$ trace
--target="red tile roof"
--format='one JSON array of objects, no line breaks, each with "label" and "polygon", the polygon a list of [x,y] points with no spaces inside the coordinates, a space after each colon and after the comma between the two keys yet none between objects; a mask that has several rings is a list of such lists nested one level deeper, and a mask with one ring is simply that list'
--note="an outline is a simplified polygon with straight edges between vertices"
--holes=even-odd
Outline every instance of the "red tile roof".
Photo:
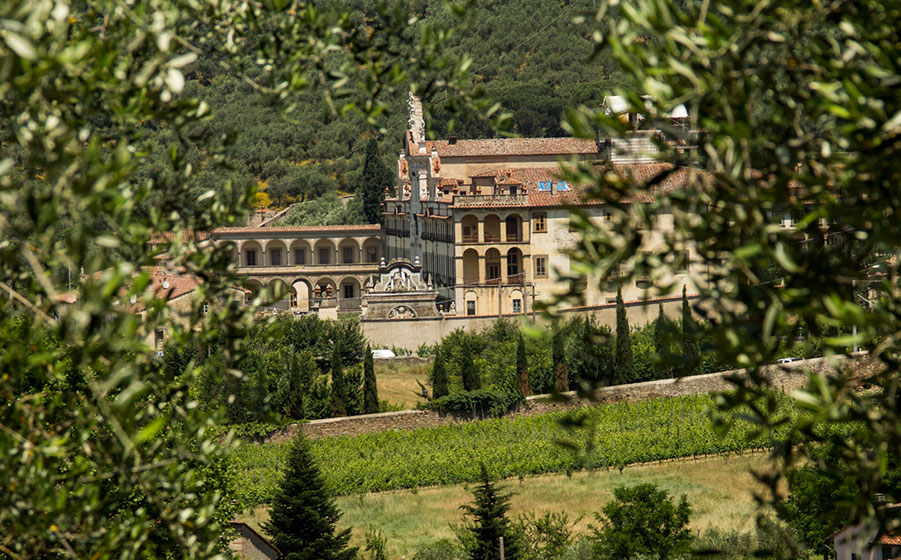
[{"label": "red tile roof", "polygon": [[897,546],[901,546],[901,535],[887,535],[889,534],[880,536],[874,543],[876,544],[880,544]]},{"label": "red tile roof", "polygon": [[[528,206],[543,207],[571,205],[601,205],[605,201],[597,200],[585,201],[586,186],[567,183],[568,190],[552,192],[547,190],[539,190],[539,182],[560,182],[560,170],[557,166],[545,168],[517,168],[485,171],[473,177],[495,177],[497,184],[522,184],[528,195]],[[648,190],[636,193],[631,199],[622,202],[651,202],[655,196],[683,188],[689,184],[691,172],[688,168],[678,168]],[[613,164],[613,171],[632,180],[638,186],[645,185],[662,173],[675,169],[673,165],[668,163]],[[709,176],[706,172],[694,170],[706,181]]]},{"label": "red tile roof", "polygon": [[[210,237],[209,232],[203,231],[196,231],[187,229],[181,231],[181,239],[183,243],[204,241]],[[156,245],[156,244],[169,243],[175,240],[176,233],[171,231],[164,232],[156,232],[152,234],[150,243]]]},{"label": "red tile roof", "polygon": [[431,152],[433,148],[437,150],[439,157],[494,156],[527,155],[545,155],[596,154],[600,152],[595,141],[591,139],[569,138],[502,138],[500,139],[458,140],[451,145],[447,140],[431,141],[426,142],[427,151]]},{"label": "red tile roof", "polygon": [[365,224],[361,225],[341,225],[319,226],[278,226],[261,228],[257,227],[243,227],[221,228],[214,229],[212,233],[214,235],[221,234],[242,233],[265,234],[263,235],[282,233],[311,233],[341,231],[352,231],[371,232],[380,230],[380,224]]}]

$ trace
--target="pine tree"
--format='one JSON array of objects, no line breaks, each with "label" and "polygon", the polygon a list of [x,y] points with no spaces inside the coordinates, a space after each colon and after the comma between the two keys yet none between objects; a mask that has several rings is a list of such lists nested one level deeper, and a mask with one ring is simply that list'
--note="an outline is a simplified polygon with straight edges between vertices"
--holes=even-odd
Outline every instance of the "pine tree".
[{"label": "pine tree", "polygon": [[563,329],[554,326],[552,341],[552,359],[554,366],[554,391],[559,393],[564,392],[569,390],[569,383],[565,357]]},{"label": "pine tree", "polygon": [[449,394],[447,371],[445,364],[444,352],[439,345],[436,353],[432,371],[432,392],[433,398],[439,398]]},{"label": "pine tree", "polygon": [[336,533],[336,525],[342,515],[324,486],[324,482],[311,454],[308,441],[302,436],[298,436],[291,448],[283,481],[272,503],[270,518],[264,529],[271,537],[273,543],[280,551],[284,560],[351,560],[356,558],[357,548],[347,548],[351,533],[349,528]]},{"label": "pine tree", "polygon": [[524,340],[521,331],[518,337],[516,356],[517,384],[517,391],[524,396],[532,395],[529,380],[527,358]]},{"label": "pine tree", "polygon": [[478,372],[473,361],[472,354],[469,341],[463,346],[460,367],[463,386],[465,391],[473,391],[481,388],[481,383]]},{"label": "pine tree", "polygon": [[339,348],[337,344],[333,346],[331,365],[331,412],[333,417],[347,416],[347,410],[346,406],[347,398],[342,362]]},{"label": "pine tree", "polygon": [[385,188],[392,185],[392,174],[380,158],[377,140],[373,138],[367,143],[361,181],[361,195],[364,216],[369,223],[379,223],[381,210],[384,199]]},{"label": "pine tree", "polygon": [[618,383],[627,383],[633,380],[634,376],[634,369],[629,326],[622,294],[621,288],[618,288],[616,299],[616,366],[615,364],[616,379]]},{"label": "pine tree", "polygon": [[377,382],[374,370],[374,362],[371,347],[367,344],[366,353],[364,359],[364,414],[370,414],[379,412],[379,400],[378,395]]},{"label": "pine tree", "polygon": [[667,341],[665,339],[666,335],[665,331],[667,326],[666,323],[667,320],[664,314],[663,305],[659,303],[658,316],[654,324],[654,350],[656,355],[661,362],[659,366],[661,378],[670,377],[670,369],[667,364],[663,362],[669,354]]},{"label": "pine tree", "polygon": [[461,506],[467,516],[472,517],[472,522],[463,527],[469,532],[469,538],[465,539],[468,559],[473,560],[495,560],[500,558],[500,537],[504,537],[505,559],[516,560],[520,557],[520,541],[510,522],[506,517],[509,507],[510,495],[499,493],[491,479],[484,464],[481,464],[480,484],[473,491],[474,503]]},{"label": "pine tree", "polygon": [[687,297],[687,288],[683,285],[682,302],[682,353],[686,369],[685,374],[690,375],[695,372],[698,366],[699,358],[699,352],[697,344],[693,339],[694,333],[694,321],[692,317],[691,310]]}]

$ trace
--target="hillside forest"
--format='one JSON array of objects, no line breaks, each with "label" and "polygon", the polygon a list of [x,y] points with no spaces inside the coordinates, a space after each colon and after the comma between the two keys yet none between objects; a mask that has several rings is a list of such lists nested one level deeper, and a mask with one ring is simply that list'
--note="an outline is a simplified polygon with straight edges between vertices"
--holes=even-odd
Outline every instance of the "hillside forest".
[{"label": "hillside forest", "polygon": [[[391,173],[383,180],[391,186],[396,159],[406,127],[406,96],[397,95],[382,127],[374,127],[358,113],[333,111],[316,85],[288,98],[274,98],[248,82],[266,79],[262,71],[253,61],[255,55],[249,47],[240,73],[223,68],[215,53],[200,58],[186,69],[183,96],[205,100],[212,118],[188,126],[181,136],[161,124],[144,123],[142,133],[154,149],[140,163],[134,180],[157,179],[172,173],[169,158],[171,147],[177,146],[198,171],[189,179],[191,192],[221,187],[229,178],[242,188],[258,187],[253,204],[259,208],[282,208],[296,202],[317,201],[315,208],[298,208],[286,221],[296,225],[371,222],[358,207],[343,208],[338,196],[359,192],[368,140],[376,139],[379,157]],[[440,0],[416,0],[411,11],[421,19],[453,28],[447,47],[450,53],[471,56],[472,87],[513,115],[508,132],[524,136],[566,136],[560,125],[563,108],[581,105],[597,106],[616,83],[616,69],[602,56],[589,61],[592,49],[588,25],[573,23],[573,19],[594,6],[591,0],[541,2],[537,0],[475,2],[461,22]],[[440,138],[452,133],[462,137],[491,137],[494,133],[488,123],[471,116],[455,118],[452,96],[443,100],[439,94],[428,101],[430,134]],[[315,2],[323,7],[351,12],[360,26],[367,27],[375,18],[376,4],[359,0]],[[196,147],[220,137],[227,140],[226,167],[205,165],[205,155]],[[419,40],[411,33],[399,46]],[[286,115],[282,111],[287,104],[292,109]]]}]

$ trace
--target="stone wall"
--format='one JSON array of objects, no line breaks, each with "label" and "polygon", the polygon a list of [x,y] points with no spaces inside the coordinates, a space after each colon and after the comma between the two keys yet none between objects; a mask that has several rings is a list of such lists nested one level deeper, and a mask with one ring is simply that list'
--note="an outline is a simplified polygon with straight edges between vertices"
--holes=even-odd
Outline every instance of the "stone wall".
[{"label": "stone wall", "polygon": [[[705,394],[732,389],[732,384],[726,380],[735,375],[745,375],[745,370],[733,370],[677,379],[667,379],[602,388],[598,391],[595,399],[590,401],[577,400],[574,393],[566,393],[567,401],[551,400],[548,395],[530,396],[514,415],[533,415],[599,404],[640,401],[655,398]],[[301,426],[306,436],[315,439],[325,437],[371,433],[389,430],[408,430],[473,420],[431,411],[408,410],[341,418],[324,419],[289,426],[271,435],[266,441],[284,441],[292,438]],[[859,355],[848,358],[842,357],[834,359],[818,358],[781,365],[768,366],[764,371],[769,377],[774,387],[787,392],[804,386],[808,378],[807,371],[822,373],[837,371],[837,366],[847,371],[851,366],[858,376],[870,373],[879,365],[868,358]]]},{"label": "stone wall", "polygon": [[[468,316],[458,314],[432,318],[392,319],[393,320],[361,318],[361,326],[363,333],[373,346],[391,348],[392,346],[416,351],[422,344],[431,345],[439,342],[455,330],[461,328],[467,331],[478,331],[488,328],[500,317],[519,322],[525,322],[532,319],[532,314]],[[636,326],[644,325],[656,319],[658,311],[657,304],[663,304],[665,314],[673,319],[681,316],[681,297],[672,297],[649,300],[629,301],[625,303],[628,318],[631,325]],[[602,325],[615,326],[615,304],[610,304],[559,310],[562,317],[580,316],[594,316]],[[543,318],[536,313],[535,318],[540,324]]]}]

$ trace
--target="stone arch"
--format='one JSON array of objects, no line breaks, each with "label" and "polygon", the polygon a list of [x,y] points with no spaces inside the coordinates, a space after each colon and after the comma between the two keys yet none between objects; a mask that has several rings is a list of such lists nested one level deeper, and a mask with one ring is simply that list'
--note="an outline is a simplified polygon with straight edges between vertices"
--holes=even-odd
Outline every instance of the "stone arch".
[{"label": "stone arch", "polygon": [[246,267],[263,266],[264,261],[263,248],[261,244],[254,240],[250,240],[243,243],[241,247],[241,264]]},{"label": "stone arch", "polygon": [[486,283],[499,283],[501,279],[501,258],[499,250],[495,248],[489,248],[485,254],[485,273],[484,278]]},{"label": "stone arch", "polygon": [[358,242],[352,238],[347,238],[340,241],[338,245],[337,262],[341,264],[350,264],[359,263],[360,259],[359,258],[360,248]]},{"label": "stone arch", "polygon": [[478,315],[478,294],[473,290],[467,290],[464,295],[464,307],[463,311],[465,315]]},{"label": "stone arch", "polygon": [[484,242],[501,242],[501,225],[500,218],[494,214],[490,214],[485,216],[483,220],[484,236]]},{"label": "stone arch", "polygon": [[304,266],[313,264],[313,255],[312,248],[306,240],[298,239],[291,242],[289,250],[290,254],[289,257],[290,263],[296,266]]},{"label": "stone arch", "polygon": [[318,279],[313,288],[314,299],[319,300],[334,300],[337,295],[337,284],[333,279],[326,277]]},{"label": "stone arch", "polygon": [[249,305],[259,296],[263,286],[261,282],[254,279],[250,279],[245,282],[243,286],[245,290],[245,305]]},{"label": "stone arch", "polygon": [[284,266],[288,265],[288,249],[285,243],[281,240],[275,239],[277,240],[271,240],[266,246],[266,264],[269,266]]},{"label": "stone arch", "polygon": [[525,312],[525,301],[524,292],[519,289],[513,289],[510,293],[510,309],[512,313],[521,313]]},{"label": "stone arch", "polygon": [[284,310],[290,309],[290,289],[286,281],[279,278],[274,278],[266,285],[267,297],[266,306]]},{"label": "stone arch", "polygon": [[302,312],[309,312],[313,291],[309,282],[304,279],[297,279],[292,282],[291,289],[291,307]]},{"label": "stone arch", "polygon": [[382,255],[382,243],[380,239],[376,238],[368,238],[363,243],[363,262],[368,263],[378,263]]},{"label": "stone arch", "polygon": [[338,300],[340,309],[359,309],[361,304],[361,289],[360,282],[354,277],[350,276],[342,279],[338,287]]},{"label": "stone arch", "polygon": [[506,256],[507,278],[508,283],[520,284],[524,282],[525,278],[525,275],[523,263],[523,252],[518,248],[514,247],[509,249]]},{"label": "stone arch", "polygon": [[504,221],[505,229],[505,241],[510,242],[523,242],[522,227],[522,217],[514,213],[507,216]]},{"label": "stone arch", "polygon": [[336,250],[333,242],[328,239],[320,239],[315,243],[314,250],[314,258],[313,262],[317,265],[322,265],[335,264],[335,256]]},{"label": "stone arch", "polygon": [[470,248],[463,252],[463,280],[464,284],[474,284],[479,283],[480,279],[479,270],[479,257],[478,252],[474,249]]},{"label": "stone arch", "polygon": [[479,242],[478,223],[478,219],[475,215],[467,214],[462,217],[461,222],[461,233],[463,242]]},{"label": "stone arch", "polygon": [[225,252],[230,263],[234,264],[236,266],[241,266],[240,257],[240,249],[234,241],[224,241],[218,244],[219,249]]}]

